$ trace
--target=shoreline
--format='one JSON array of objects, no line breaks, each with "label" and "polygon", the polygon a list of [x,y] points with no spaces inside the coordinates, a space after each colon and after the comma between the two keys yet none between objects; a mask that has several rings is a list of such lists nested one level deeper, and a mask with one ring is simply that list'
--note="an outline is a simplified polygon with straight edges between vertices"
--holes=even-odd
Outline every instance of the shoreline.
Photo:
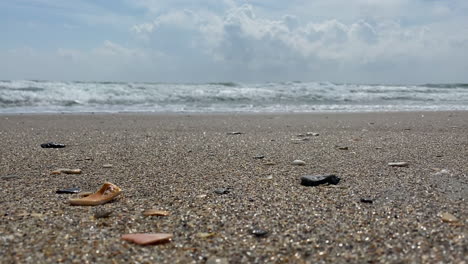
[{"label": "shoreline", "polygon": [[[423,112],[303,113],[202,114],[198,113],[146,114],[136,113],[104,114],[0,114],[0,189],[0,262],[42,263],[71,262],[127,263],[138,262],[177,263],[203,263],[219,259],[231,263],[285,263],[338,263],[387,262],[455,263],[465,261],[468,208],[466,198],[468,194],[468,111]],[[94,207],[70,206],[67,201],[72,196],[54,193],[59,188],[79,187],[83,191],[95,191],[107,180],[123,189],[121,196],[113,202]],[[121,235],[136,232],[163,232],[175,235],[170,243],[143,247],[121,240]],[[342,180],[336,185],[308,187],[299,184],[301,175],[336,173]],[[171,212],[168,216],[148,217],[142,213],[150,208]],[[50,174],[60,168],[81,169],[82,175]],[[66,144],[64,149],[41,149],[40,144],[51,141]],[[450,213],[458,219],[454,223],[443,222],[440,213]],[[95,218],[96,213],[102,210],[111,211],[109,218]],[[391,162],[408,162],[408,167],[390,167]],[[266,236],[256,236],[251,230],[266,230]],[[294,160],[304,160],[304,166],[292,165]],[[220,194],[214,191],[223,188],[230,192]],[[360,201],[368,198],[372,203]]]}]

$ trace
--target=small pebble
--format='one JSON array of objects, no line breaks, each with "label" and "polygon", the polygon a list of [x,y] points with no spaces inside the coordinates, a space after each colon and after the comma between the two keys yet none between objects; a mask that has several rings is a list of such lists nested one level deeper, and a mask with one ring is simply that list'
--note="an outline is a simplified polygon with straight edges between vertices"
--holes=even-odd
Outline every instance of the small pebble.
[{"label": "small pebble", "polygon": [[111,164],[105,164],[104,163],[103,168],[111,168],[114,166]]},{"label": "small pebble", "polygon": [[308,186],[317,186],[323,184],[331,184],[335,185],[339,183],[340,179],[340,178],[334,175],[330,174],[331,175],[306,175],[301,177],[301,185]]},{"label": "small pebble", "polygon": [[441,220],[444,222],[451,223],[455,223],[459,221],[453,214],[446,212],[440,214]]},{"label": "small pebble", "polygon": [[80,192],[80,188],[68,188],[64,189],[60,189],[55,192],[58,194],[73,194],[78,193]]},{"label": "small pebble", "polygon": [[361,197],[360,202],[365,203],[367,203],[372,204],[373,202],[373,200],[369,198],[362,198]]},{"label": "small pebble", "polygon": [[271,161],[267,162],[265,162],[264,165],[272,166],[277,164],[276,163]]},{"label": "small pebble", "polygon": [[226,258],[213,257],[209,257],[206,262],[206,264],[229,264],[229,260]]},{"label": "small pebble", "polygon": [[238,131],[235,131],[227,133],[229,135],[239,135],[244,133]]},{"label": "small pebble", "polygon": [[408,167],[409,165],[409,163],[405,162],[392,162],[387,164],[389,165],[387,166],[398,167]]},{"label": "small pebble", "polygon": [[304,161],[300,160],[294,160],[291,164],[293,165],[302,166],[306,165],[306,163]]},{"label": "small pebble", "polygon": [[258,155],[253,157],[255,159],[264,159],[265,156],[263,155]]},{"label": "small pebble", "polygon": [[346,146],[338,146],[337,148],[340,150],[347,150],[350,149]]},{"label": "small pebble", "polygon": [[217,194],[223,195],[224,194],[229,194],[231,192],[231,188],[219,188],[214,191]]},{"label": "small pebble", "polygon": [[307,132],[306,135],[311,136],[319,136],[319,133],[311,132]]},{"label": "small pebble", "polygon": [[82,171],[79,169],[58,169],[53,171],[49,174],[55,175],[62,174],[60,173],[71,174],[81,174]]},{"label": "small pebble", "polygon": [[63,148],[66,146],[63,144],[52,142],[47,142],[49,143],[44,143],[40,145],[43,148]]},{"label": "small pebble", "polygon": [[265,237],[268,233],[268,231],[261,229],[254,229],[251,231],[251,235],[252,234],[257,237]]}]

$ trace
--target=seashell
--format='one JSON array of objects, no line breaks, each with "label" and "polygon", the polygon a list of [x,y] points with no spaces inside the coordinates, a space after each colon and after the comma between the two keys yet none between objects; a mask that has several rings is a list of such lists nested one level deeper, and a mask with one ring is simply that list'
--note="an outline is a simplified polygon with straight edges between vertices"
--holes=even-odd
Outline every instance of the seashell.
[{"label": "seashell", "polygon": [[148,216],[167,216],[171,213],[167,211],[152,209],[150,209],[145,211],[144,210],[143,215]]},{"label": "seashell", "polygon": [[121,239],[124,240],[136,243],[136,244],[143,245],[160,244],[169,242],[173,236],[172,234],[164,233],[134,233],[132,234],[128,234],[122,235]]},{"label": "seashell", "polygon": [[91,206],[100,205],[111,201],[112,200],[121,193],[121,189],[112,183],[107,182],[102,185],[102,186],[97,192],[85,197],[80,198],[72,199],[69,200],[70,204],[73,205]]}]

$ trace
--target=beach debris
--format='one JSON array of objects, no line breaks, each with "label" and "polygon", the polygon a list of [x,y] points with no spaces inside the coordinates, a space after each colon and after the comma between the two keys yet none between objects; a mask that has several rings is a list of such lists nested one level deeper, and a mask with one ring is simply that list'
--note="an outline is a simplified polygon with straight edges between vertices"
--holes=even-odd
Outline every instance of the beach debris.
[{"label": "beach debris", "polygon": [[70,199],[69,201],[71,205],[92,206],[100,205],[111,201],[112,200],[121,193],[121,189],[117,186],[109,182],[105,182],[102,186],[97,192],[85,197],[80,198]]},{"label": "beach debris", "polygon": [[167,216],[171,213],[170,212],[161,210],[152,209],[148,209],[143,212],[143,215],[148,216]]},{"label": "beach debris", "polygon": [[131,234],[126,234],[122,235],[121,239],[124,240],[128,241],[141,245],[148,245],[161,244],[169,242],[172,239],[173,235],[168,233],[133,233]]},{"label": "beach debris", "polygon": [[59,189],[55,192],[58,194],[75,194],[80,192],[80,188],[74,187],[73,188]]},{"label": "beach debris", "polygon": [[219,188],[214,190],[215,193],[218,194],[222,195],[225,194],[229,194],[231,192],[232,188],[228,187],[229,188]]},{"label": "beach debris", "polygon": [[367,203],[372,204],[373,202],[373,200],[369,198],[362,198],[361,197],[360,202],[365,203]]},{"label": "beach debris", "polygon": [[82,173],[81,169],[69,169],[61,168],[63,169],[58,169],[51,172],[50,174],[55,175],[62,174],[60,173],[69,174],[80,174]]},{"label": "beach debris", "polygon": [[114,166],[111,164],[105,164],[101,167],[106,168],[111,168]]},{"label": "beach debris", "polygon": [[232,131],[234,132],[229,132],[226,134],[231,135],[239,135],[244,133],[237,131]]},{"label": "beach debris", "polygon": [[444,212],[440,214],[441,220],[444,222],[451,223],[455,223],[459,221],[453,214],[446,212]]},{"label": "beach debris", "polygon": [[409,163],[407,162],[392,162],[388,163],[388,166],[395,167],[408,167],[409,165]]},{"label": "beach debris", "polygon": [[251,230],[251,234],[257,237],[265,237],[268,233],[268,231],[263,229],[255,228]]},{"label": "beach debris", "polygon": [[263,155],[257,155],[252,158],[256,159],[263,159],[266,157]]},{"label": "beach debris", "polygon": [[63,148],[66,146],[63,144],[52,142],[47,142],[49,143],[44,143],[40,145],[43,148]]},{"label": "beach debris", "polygon": [[329,175],[306,175],[301,177],[301,185],[308,186],[317,186],[323,184],[331,184],[335,185],[339,183],[340,179],[340,178],[335,175],[331,174],[327,174]]},{"label": "beach debris", "polygon": [[206,262],[206,264],[229,264],[229,260],[226,258],[222,258],[214,256],[213,257],[209,257]]},{"label": "beach debris", "polygon": [[114,212],[111,210],[96,210],[94,214],[94,218],[98,219],[99,218],[107,218]]},{"label": "beach debris", "polygon": [[337,149],[342,150],[347,150],[350,148],[346,146],[337,146],[336,145]]},{"label": "beach debris", "polygon": [[306,135],[309,136],[319,136],[319,133],[311,132],[307,132]]},{"label": "beach debris", "polygon": [[19,177],[18,175],[3,175],[5,176],[0,176],[0,179],[4,180],[8,180],[20,178]]},{"label": "beach debris", "polygon": [[295,160],[290,164],[298,166],[305,166],[306,164],[304,161],[300,160]]}]

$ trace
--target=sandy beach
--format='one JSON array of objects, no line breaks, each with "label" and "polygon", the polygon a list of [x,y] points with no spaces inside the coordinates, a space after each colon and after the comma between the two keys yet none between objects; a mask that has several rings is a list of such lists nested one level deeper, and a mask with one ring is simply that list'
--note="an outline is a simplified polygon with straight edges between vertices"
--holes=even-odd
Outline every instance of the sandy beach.
[{"label": "sandy beach", "polygon": [[[0,263],[353,263],[468,263],[468,256],[468,112],[405,112],[395,113],[248,114],[92,114],[0,115]],[[124,190],[114,201],[98,206],[72,206],[67,202],[74,194],[56,194],[57,189],[77,187],[84,191],[96,191],[107,180]],[[122,235],[131,233],[172,233],[172,242],[158,245],[142,246],[120,239]],[[337,185],[303,186],[299,183],[301,175],[334,174],[341,179]],[[142,213],[148,209],[169,211],[169,216],[146,216]],[[60,168],[81,169],[81,174],[50,174]],[[41,143],[54,142],[65,144],[65,148],[55,149],[41,148]],[[407,167],[388,166],[393,162],[407,162]],[[292,165],[293,160],[302,160],[306,165]]]}]

